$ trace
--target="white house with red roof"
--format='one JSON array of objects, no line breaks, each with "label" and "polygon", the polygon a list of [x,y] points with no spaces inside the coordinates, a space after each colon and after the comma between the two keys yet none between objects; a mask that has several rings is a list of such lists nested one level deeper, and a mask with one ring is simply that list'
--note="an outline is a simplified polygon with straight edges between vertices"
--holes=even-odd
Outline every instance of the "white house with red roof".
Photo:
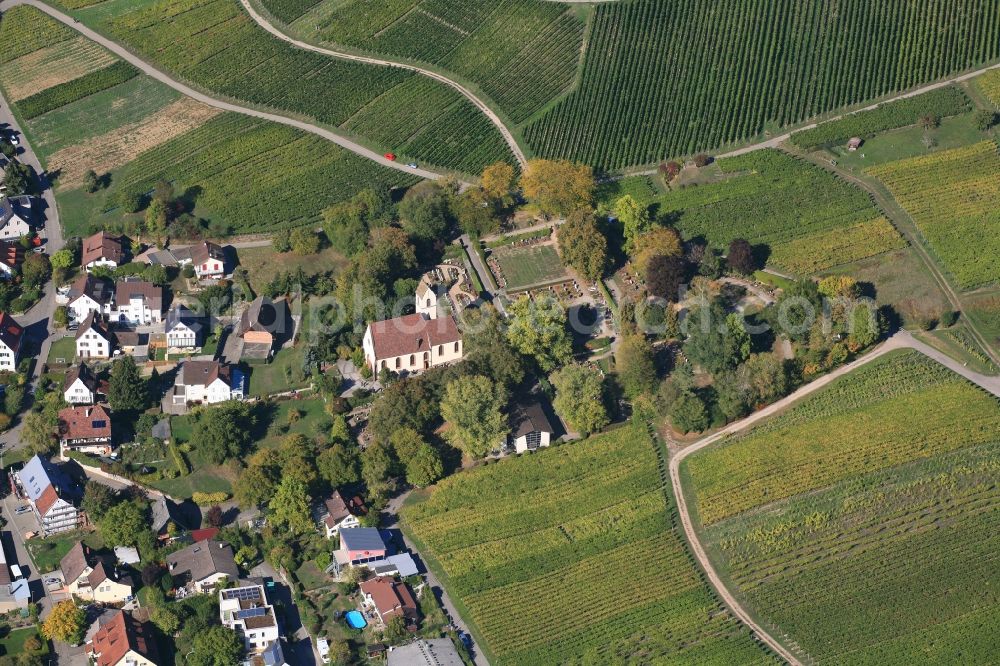
[{"label": "white house with red roof", "polygon": [[88,272],[99,265],[113,270],[125,262],[126,246],[126,239],[121,236],[114,236],[102,231],[84,239],[82,246],[81,264]]},{"label": "white house with red roof", "polygon": [[0,371],[16,371],[24,333],[24,329],[7,312],[0,312]]},{"label": "white house with red roof", "polygon": [[29,500],[44,536],[74,529],[79,526],[79,513],[76,507],[61,496],[62,490],[66,485],[60,472],[36,454],[16,474],[16,481],[22,494]]},{"label": "white house with red roof", "polygon": [[227,274],[226,256],[224,248],[214,243],[203,241],[197,245],[181,250],[175,253],[179,264],[183,266],[189,264],[193,266],[195,273],[199,279],[224,278]]},{"label": "white house with red roof", "polygon": [[102,405],[66,407],[58,413],[58,426],[60,442],[63,451],[70,450],[98,455],[109,455],[113,452],[111,417]]}]

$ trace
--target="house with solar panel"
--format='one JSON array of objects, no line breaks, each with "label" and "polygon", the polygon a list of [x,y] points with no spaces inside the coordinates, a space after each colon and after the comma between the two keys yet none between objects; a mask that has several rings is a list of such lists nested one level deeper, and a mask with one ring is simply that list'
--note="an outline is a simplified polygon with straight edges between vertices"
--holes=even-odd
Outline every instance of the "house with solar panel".
[{"label": "house with solar panel", "polygon": [[385,561],[388,555],[388,548],[383,539],[379,530],[375,528],[356,527],[341,529],[339,534],[340,538],[340,546],[338,550],[334,551],[332,561],[326,572],[338,577],[345,568],[356,566],[367,566]]},{"label": "house with solar panel", "polygon": [[252,584],[219,590],[219,610],[221,623],[241,636],[248,655],[256,655],[263,652],[279,641],[280,635],[273,606],[266,597],[264,586],[259,584]]},{"label": "house with solar panel", "polygon": [[62,451],[74,451],[101,456],[110,455],[113,451],[111,419],[107,410],[101,405],[66,407],[58,413],[58,432]]},{"label": "house with solar panel", "polygon": [[80,525],[79,511],[67,498],[72,486],[68,479],[52,464],[35,454],[15,475],[15,483],[19,493],[27,499],[39,524],[41,533],[45,536],[75,529]]}]

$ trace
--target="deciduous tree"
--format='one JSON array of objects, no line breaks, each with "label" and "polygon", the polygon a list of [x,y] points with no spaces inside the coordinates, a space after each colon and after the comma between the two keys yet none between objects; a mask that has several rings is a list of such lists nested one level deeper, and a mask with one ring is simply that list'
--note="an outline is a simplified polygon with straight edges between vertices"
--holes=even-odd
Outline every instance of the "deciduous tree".
[{"label": "deciduous tree", "polygon": [[634,398],[643,393],[651,393],[656,389],[657,377],[652,348],[643,334],[634,334],[625,337],[621,340],[615,353],[616,366],[622,387],[628,397]]},{"label": "deciduous tree", "polygon": [[42,634],[47,638],[61,641],[72,644],[79,644],[83,639],[86,628],[86,614],[82,608],[78,608],[72,600],[65,600],[56,604],[42,625]]},{"label": "deciduous tree", "polygon": [[312,531],[313,525],[310,513],[310,499],[305,485],[301,480],[291,476],[285,476],[277,486],[274,496],[268,504],[271,517],[277,525],[282,525],[291,533],[297,535]]},{"label": "deciduous tree", "polygon": [[658,226],[643,234],[639,238],[634,257],[634,262],[641,275],[648,280],[650,263],[653,258],[659,256],[669,257],[681,255],[683,250],[682,242],[679,234],[674,228]]},{"label": "deciduous tree", "polygon": [[220,464],[229,458],[235,458],[243,454],[250,443],[256,421],[250,404],[235,401],[231,401],[205,410],[200,414],[192,432],[191,442],[203,451],[207,459],[214,464]]},{"label": "deciduous tree", "polygon": [[106,544],[130,546],[137,546],[140,540],[142,533],[150,529],[145,508],[139,505],[138,501],[123,501],[108,509],[98,523],[100,533]]},{"label": "deciduous tree", "polygon": [[356,483],[360,480],[359,462],[354,448],[338,443],[320,453],[317,460],[317,466],[320,474],[333,488]]},{"label": "deciduous tree", "polygon": [[231,666],[240,662],[243,651],[243,641],[236,632],[222,625],[213,625],[197,633],[193,641],[193,649],[187,662],[193,666]]},{"label": "deciduous tree", "polygon": [[566,215],[579,208],[586,207],[592,204],[595,185],[592,167],[563,160],[551,160],[537,159],[529,161],[521,177],[520,184],[525,197],[532,203],[536,205],[541,213],[547,217],[555,215]]},{"label": "deciduous tree", "polygon": [[583,434],[588,434],[599,431],[607,425],[609,420],[603,397],[603,377],[597,369],[573,363],[566,366],[552,375],[550,379],[556,391],[554,406],[556,410],[572,429]]},{"label": "deciduous tree", "polygon": [[515,171],[512,165],[506,162],[497,162],[485,168],[481,177],[481,188],[484,194],[496,205],[500,207],[510,206],[513,202],[513,193],[515,185]]},{"label": "deciduous tree", "polygon": [[292,231],[289,235],[289,243],[292,251],[298,255],[309,255],[318,253],[321,245],[319,236],[310,228],[299,228]]},{"label": "deciduous tree", "polygon": [[637,241],[639,237],[652,229],[654,224],[649,215],[648,208],[638,202],[630,195],[624,195],[615,201],[613,211],[616,218],[622,225],[624,237],[624,249],[627,254],[633,254],[637,248]]},{"label": "deciduous tree", "polygon": [[558,245],[563,262],[578,271],[583,278],[590,281],[595,281],[601,277],[607,268],[608,261],[607,252],[607,239],[599,227],[593,211],[586,209],[578,209],[569,215],[565,223],[560,226],[557,233]]},{"label": "deciduous tree", "polygon": [[648,292],[655,297],[664,299],[671,303],[679,302],[681,289],[688,281],[688,268],[686,260],[681,256],[664,256],[658,255],[650,258],[647,263],[646,276],[646,284]]},{"label": "deciduous tree", "polygon": [[509,307],[510,318],[507,334],[512,345],[523,354],[534,358],[542,370],[548,372],[570,361],[572,354],[572,345],[567,326],[567,319],[565,311],[559,302],[554,298],[543,296],[533,299],[523,296]]},{"label": "deciduous tree", "polygon": [[407,482],[416,487],[424,487],[433,483],[442,477],[444,472],[441,457],[438,451],[428,443],[424,442],[419,445],[415,452],[404,460]]},{"label": "deciduous tree", "polygon": [[682,392],[673,403],[670,409],[670,418],[672,426],[683,433],[704,431],[709,424],[707,407],[702,399],[692,391],[688,390]]},{"label": "deciduous tree", "polygon": [[504,389],[486,377],[477,375],[456,378],[448,384],[441,405],[441,413],[451,427],[447,434],[448,438],[472,458],[479,458],[503,442],[508,430],[507,423],[501,408],[506,402],[506,395]]},{"label": "deciduous tree", "polygon": [[740,238],[731,241],[726,259],[728,267],[735,272],[744,275],[751,275],[756,269],[753,248],[747,240]]},{"label": "deciduous tree", "polygon": [[435,181],[423,181],[408,190],[399,205],[399,213],[403,228],[412,237],[425,241],[433,241],[444,237],[449,225],[449,198],[447,190]]}]

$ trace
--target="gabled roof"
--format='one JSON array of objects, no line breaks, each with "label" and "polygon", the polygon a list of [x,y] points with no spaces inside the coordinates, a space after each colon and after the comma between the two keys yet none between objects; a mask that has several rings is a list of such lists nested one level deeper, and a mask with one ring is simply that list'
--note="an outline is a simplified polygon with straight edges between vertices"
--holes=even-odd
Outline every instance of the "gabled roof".
[{"label": "gabled roof", "polygon": [[71,303],[83,296],[88,297],[102,306],[111,303],[115,294],[114,289],[114,285],[110,280],[93,276],[89,274],[83,274],[76,279],[72,284],[68,293],[69,302]]},{"label": "gabled roof", "polygon": [[60,437],[64,439],[83,439],[110,438],[112,434],[110,414],[100,405],[92,406],[78,406],[65,408],[58,413],[58,425]]},{"label": "gabled roof", "polygon": [[77,541],[60,561],[60,569],[62,572],[64,580],[67,584],[77,580],[90,565],[89,560],[90,553],[88,548],[83,545],[82,541]]},{"label": "gabled roof", "polygon": [[417,609],[416,603],[406,583],[397,582],[385,577],[379,577],[360,583],[360,590],[366,595],[370,596],[380,616],[384,616],[392,614],[400,614],[406,616],[415,616]]},{"label": "gabled roof", "polygon": [[30,222],[29,218],[31,210],[30,198],[26,196],[12,198],[4,197],[0,200],[0,228],[6,227],[15,216],[26,222]]},{"label": "gabled roof", "polygon": [[88,582],[91,588],[96,588],[104,582],[108,580],[132,587],[134,583],[130,577],[113,575],[108,571],[109,568],[102,558],[96,558],[93,570],[88,576]]},{"label": "gabled roof", "polygon": [[182,325],[193,330],[197,331],[200,326],[201,318],[195,313],[189,309],[181,305],[177,305],[168,312],[165,325],[165,331],[168,332],[178,325]]},{"label": "gabled roof", "polygon": [[357,528],[347,528],[340,531],[341,548],[345,550],[358,551],[383,551],[387,549],[378,529],[359,527]]},{"label": "gabled roof", "polygon": [[13,269],[22,264],[24,260],[25,253],[24,249],[17,241],[7,240],[2,240],[0,243],[0,263],[6,265],[9,269]]},{"label": "gabled roof", "polygon": [[227,575],[230,579],[235,580],[239,578],[239,572],[235,562],[231,546],[222,542],[211,540],[205,540],[191,545],[167,556],[167,562],[172,574],[176,576],[188,573],[192,581],[199,581],[219,573]]},{"label": "gabled roof", "polygon": [[102,231],[84,239],[83,243],[81,264],[85,266],[93,262],[104,259],[112,261],[117,264],[121,264],[124,254],[124,238],[120,236],[113,236]]},{"label": "gabled roof", "polygon": [[370,324],[373,345],[376,358],[383,359],[429,351],[433,346],[461,341],[462,337],[455,321],[450,315],[431,319],[422,314],[412,314]]},{"label": "gabled roof", "polygon": [[240,335],[248,331],[265,332],[271,333],[282,332],[287,314],[287,302],[283,299],[274,301],[264,296],[259,296],[251,302],[249,307],[245,309],[241,316],[238,329]]},{"label": "gabled roof", "polygon": [[332,528],[338,523],[351,515],[358,516],[365,515],[367,512],[365,505],[359,496],[356,496],[349,501],[345,500],[339,490],[334,490],[330,497],[323,502],[327,513],[324,519],[325,524]]},{"label": "gabled roof", "polygon": [[42,459],[39,455],[35,455],[28,461],[18,473],[18,477],[30,501],[37,501],[46,488],[62,481],[57,470],[52,467],[50,463]]},{"label": "gabled roof", "polygon": [[552,435],[554,431],[540,404],[536,402],[525,405],[517,405],[510,411],[509,424],[514,438],[518,438],[533,432],[546,432]]},{"label": "gabled roof", "polygon": [[220,261],[225,261],[225,253],[222,247],[214,243],[205,241],[190,248],[190,255],[193,264],[198,265],[203,264],[211,258]]},{"label": "gabled roof", "polygon": [[60,499],[54,486],[49,485],[35,502],[36,509],[43,517],[47,515],[51,509]]},{"label": "gabled roof", "polygon": [[209,386],[219,378],[230,387],[232,384],[231,367],[216,361],[195,361],[189,360],[182,365],[179,377],[179,383],[188,386]]},{"label": "gabled roof", "polygon": [[16,322],[13,317],[5,312],[0,312],[0,341],[9,348],[16,354],[20,347],[23,338],[24,328]]},{"label": "gabled roof", "polygon": [[96,392],[99,386],[99,382],[96,376],[85,363],[81,363],[70,368],[66,375],[64,382],[64,392],[70,389],[75,382],[79,380],[83,383],[86,388],[92,392]]},{"label": "gabled roof", "polygon": [[97,656],[96,660],[97,666],[117,666],[130,650],[157,664],[158,656],[154,639],[146,625],[135,620],[123,611],[119,611],[103,624],[94,636],[90,651]]},{"label": "gabled roof", "polygon": [[115,301],[119,306],[128,303],[134,298],[141,299],[146,307],[153,311],[162,312],[163,302],[163,287],[150,282],[132,279],[126,279],[117,282],[115,286]]},{"label": "gabled roof", "polygon": [[98,317],[95,311],[90,311],[87,316],[79,327],[75,335],[75,339],[79,339],[87,332],[91,330],[99,334],[110,343],[115,340],[107,325],[102,318]]}]

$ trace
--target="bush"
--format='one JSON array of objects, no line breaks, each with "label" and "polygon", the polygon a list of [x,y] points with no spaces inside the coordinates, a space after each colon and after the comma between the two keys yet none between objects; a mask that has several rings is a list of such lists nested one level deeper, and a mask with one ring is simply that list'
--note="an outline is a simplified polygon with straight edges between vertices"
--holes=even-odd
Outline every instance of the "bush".
[{"label": "bush", "polygon": [[700,153],[695,156],[693,161],[696,166],[700,168],[704,167],[712,163],[712,158],[704,153]]},{"label": "bush", "polygon": [[219,504],[226,501],[229,497],[228,493],[222,492],[207,493],[201,492],[194,492],[191,499],[199,506],[210,506],[214,504]]},{"label": "bush", "polygon": [[953,326],[958,320],[960,313],[955,311],[946,311],[941,314],[940,319],[940,326],[946,328]]}]

